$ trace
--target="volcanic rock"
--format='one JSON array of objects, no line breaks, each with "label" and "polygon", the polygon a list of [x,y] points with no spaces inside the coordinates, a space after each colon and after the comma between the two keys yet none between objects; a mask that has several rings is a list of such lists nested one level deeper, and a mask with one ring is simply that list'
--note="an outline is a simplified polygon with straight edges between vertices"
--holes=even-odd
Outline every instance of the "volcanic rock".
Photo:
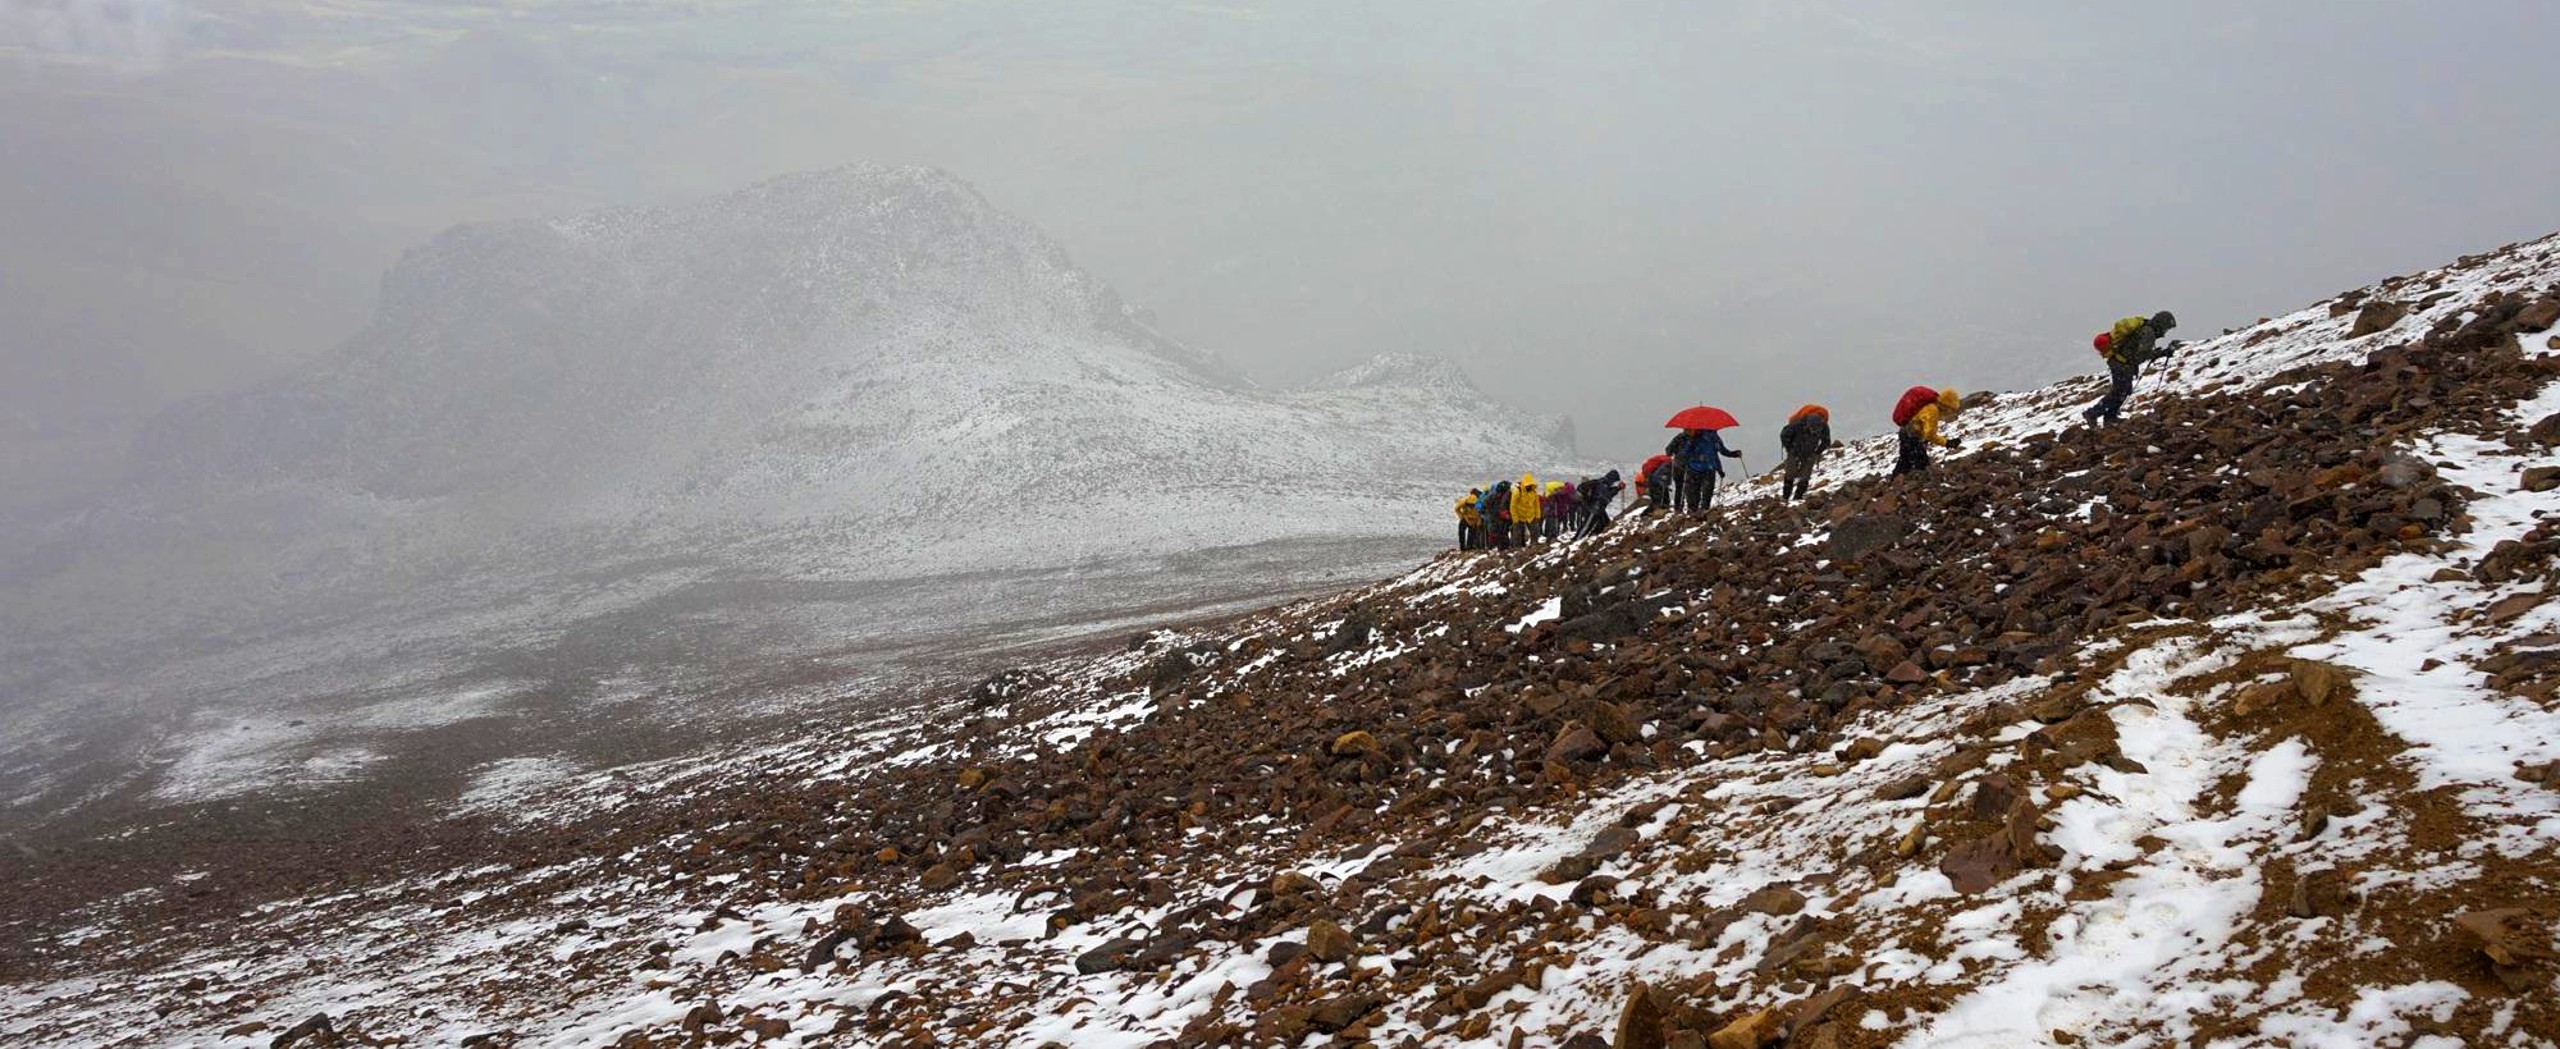
[{"label": "volcanic rock", "polygon": [[1828,557],[1837,562],[1855,561],[1897,542],[1910,531],[1912,524],[1908,518],[1894,514],[1876,513],[1852,517],[1835,525],[1827,550]]},{"label": "volcanic rock", "polygon": [[2537,986],[2548,987],[2548,978],[2535,973],[2555,958],[2548,927],[2532,910],[2511,907],[2466,913],[2454,919],[2456,930],[2477,946],[2502,984],[2512,991],[2522,992]]},{"label": "volcanic rock", "polygon": [[2348,339],[2358,339],[2383,331],[2397,324],[2409,314],[2407,305],[2395,301],[2378,299],[2368,301],[2358,313],[2347,334]]},{"label": "volcanic rock", "polygon": [[1592,761],[1608,753],[1608,745],[1589,726],[1576,722],[1569,724],[1546,751],[1546,760],[1560,762]]},{"label": "volcanic rock", "polygon": [[1351,934],[1338,924],[1328,919],[1317,919],[1308,926],[1305,938],[1309,954],[1323,962],[1340,962],[1352,956],[1355,950],[1355,943]]},{"label": "volcanic rock", "polygon": [[1783,1034],[1783,1018],[1776,1009],[1763,1009],[1726,1024],[1708,1036],[1708,1045],[1714,1049],[1764,1049],[1777,1043]]},{"label": "volcanic rock", "polygon": [[1613,1038],[1609,1042],[1610,1049],[1666,1049],[1663,1009],[1656,1002],[1651,988],[1643,982],[1637,982],[1632,989],[1617,1021]]}]

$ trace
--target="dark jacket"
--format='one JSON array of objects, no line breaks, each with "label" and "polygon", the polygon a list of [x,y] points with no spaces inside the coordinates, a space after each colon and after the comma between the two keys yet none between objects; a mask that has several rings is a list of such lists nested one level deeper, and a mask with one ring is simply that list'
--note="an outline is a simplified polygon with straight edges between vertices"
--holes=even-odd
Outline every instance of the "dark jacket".
[{"label": "dark jacket", "polygon": [[1578,498],[1583,507],[1604,509],[1620,492],[1622,488],[1619,472],[1612,470],[1599,479],[1587,479],[1578,486]]},{"label": "dark jacket", "polygon": [[1808,414],[1791,421],[1781,430],[1780,437],[1782,448],[1788,457],[1794,459],[1816,459],[1833,446],[1827,419],[1819,414]]}]

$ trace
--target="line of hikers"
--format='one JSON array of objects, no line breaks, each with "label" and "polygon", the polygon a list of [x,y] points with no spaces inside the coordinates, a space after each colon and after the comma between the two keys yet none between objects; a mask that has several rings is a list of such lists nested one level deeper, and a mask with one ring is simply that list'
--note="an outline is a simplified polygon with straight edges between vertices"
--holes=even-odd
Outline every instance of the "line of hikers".
[{"label": "line of hikers", "polygon": [[[1540,483],[1531,475],[1472,490],[1456,503],[1461,550],[1513,547],[1595,534],[1611,524],[1606,508],[1623,487],[1614,469],[1601,478]],[[1728,445],[1719,431],[1737,425],[1729,413],[1698,405],[1673,416],[1667,425],[1679,430],[1661,454],[1649,458],[1636,472],[1641,494],[1653,511],[1702,514],[1713,506],[1715,488],[1725,474],[1724,459],[1741,460],[1743,452]],[[2168,310],[2146,317],[2126,317],[2092,339],[2109,370],[2108,392],[2080,414],[2092,428],[2115,425],[2143,366],[2176,353],[2184,343],[2162,340],[2177,322]],[[1941,433],[1941,426],[1964,411],[1964,399],[1957,389],[1913,386],[1898,397],[1890,417],[1897,431],[1896,477],[1928,472],[1933,448],[1961,449],[1961,440]],[[1791,415],[1779,435],[1782,454],[1781,500],[1794,501],[1808,494],[1816,464],[1834,445],[1827,408],[1808,403]]]},{"label": "line of hikers", "polygon": [[1460,550],[1501,549],[1583,537],[1605,530],[1612,522],[1607,509],[1624,488],[1618,471],[1612,470],[1599,477],[1576,481],[1550,480],[1542,484],[1530,473],[1524,473],[1518,482],[1504,481],[1472,489],[1456,503]]}]

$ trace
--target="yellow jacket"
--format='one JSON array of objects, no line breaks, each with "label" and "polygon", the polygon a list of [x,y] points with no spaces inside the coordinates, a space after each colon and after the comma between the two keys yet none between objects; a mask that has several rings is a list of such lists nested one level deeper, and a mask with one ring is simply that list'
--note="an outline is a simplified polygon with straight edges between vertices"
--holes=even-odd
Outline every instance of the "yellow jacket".
[{"label": "yellow jacket", "polygon": [[1471,527],[1481,527],[1481,515],[1478,508],[1478,497],[1470,495],[1459,499],[1455,505],[1457,517],[1461,524]]},{"label": "yellow jacket", "polygon": [[1951,417],[1961,411],[1961,396],[1955,389],[1942,390],[1939,400],[1922,407],[1913,413],[1908,425],[1914,428],[1921,439],[1930,444],[1944,446],[1947,440],[1938,432],[1941,419]]},{"label": "yellow jacket", "polygon": [[1542,503],[1538,484],[1532,475],[1525,473],[1513,490],[1511,508],[1511,518],[1514,523],[1533,523],[1539,521],[1542,515]]}]

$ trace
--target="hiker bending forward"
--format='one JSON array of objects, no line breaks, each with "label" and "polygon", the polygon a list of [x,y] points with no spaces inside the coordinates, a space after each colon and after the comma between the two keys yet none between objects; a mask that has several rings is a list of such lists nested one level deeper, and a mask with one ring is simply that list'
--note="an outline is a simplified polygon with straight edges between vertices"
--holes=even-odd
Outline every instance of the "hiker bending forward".
[{"label": "hiker bending forward", "polygon": [[2111,330],[2098,336],[2094,344],[2106,360],[2111,383],[2106,394],[2082,413],[2084,420],[2094,426],[2113,426],[2118,422],[2121,410],[2133,391],[2134,383],[2142,367],[2152,361],[2167,357],[2180,345],[2161,341],[2177,321],[2170,311],[2161,311],[2148,318],[2128,317],[2118,321]]},{"label": "hiker bending forward", "polygon": [[1827,408],[1809,403],[1798,410],[1781,431],[1780,440],[1785,456],[1782,472],[1782,501],[1802,498],[1809,491],[1811,475],[1818,461],[1832,445]]},{"label": "hiker bending forward", "polygon": [[1894,419],[1898,426],[1898,454],[1893,476],[1924,473],[1932,466],[1929,451],[1932,445],[1955,449],[1962,447],[1960,441],[1942,436],[1940,430],[1941,421],[1954,416],[1962,410],[1961,395],[1953,388],[1933,391],[1926,387],[1913,387],[1904,394],[1894,413]]}]

